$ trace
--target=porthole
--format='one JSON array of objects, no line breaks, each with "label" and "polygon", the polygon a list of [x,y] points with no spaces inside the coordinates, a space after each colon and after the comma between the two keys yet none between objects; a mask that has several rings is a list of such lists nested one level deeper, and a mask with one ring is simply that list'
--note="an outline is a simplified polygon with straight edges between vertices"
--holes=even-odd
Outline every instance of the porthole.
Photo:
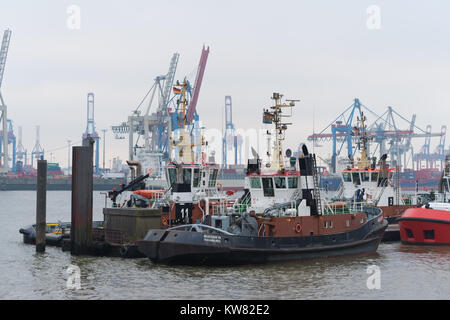
[{"label": "porthole", "polygon": [[423,231],[424,233],[424,238],[426,239],[433,240],[435,239],[434,230],[425,230]]}]

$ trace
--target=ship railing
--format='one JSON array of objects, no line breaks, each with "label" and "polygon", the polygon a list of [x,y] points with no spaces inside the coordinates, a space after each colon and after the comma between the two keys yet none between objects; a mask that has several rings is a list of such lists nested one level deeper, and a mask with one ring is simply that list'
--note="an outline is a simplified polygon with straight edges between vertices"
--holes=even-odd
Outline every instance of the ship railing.
[{"label": "ship railing", "polygon": [[151,201],[150,207],[153,208],[157,207],[161,205],[166,202],[166,193],[164,192],[155,193],[155,194],[152,200]]},{"label": "ship railing", "polygon": [[437,193],[435,194],[435,198],[434,202],[439,203],[448,203],[450,199],[448,191],[443,193]]},{"label": "ship railing", "polygon": [[220,199],[218,203],[211,205],[211,209],[210,214],[215,215],[228,215],[236,212],[235,211],[234,203],[230,201],[226,200]]},{"label": "ship railing", "polygon": [[325,203],[324,207],[324,211],[323,213],[324,215],[331,214],[336,214],[355,213],[363,211],[367,206],[367,202],[355,202],[350,201],[346,202],[341,202]]},{"label": "ship railing", "polygon": [[236,212],[241,213],[245,211],[249,204],[251,204],[251,196],[250,192],[245,195],[245,197],[241,200],[241,202],[239,198],[236,199],[233,206],[233,210]]}]

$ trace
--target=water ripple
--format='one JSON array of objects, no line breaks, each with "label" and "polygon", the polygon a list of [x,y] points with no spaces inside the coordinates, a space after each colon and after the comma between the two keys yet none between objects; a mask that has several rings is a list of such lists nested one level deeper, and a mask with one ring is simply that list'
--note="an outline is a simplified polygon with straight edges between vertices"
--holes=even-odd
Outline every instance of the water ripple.
[{"label": "water ripple", "polygon": [[[0,299],[450,299],[450,247],[409,246],[398,243],[383,243],[376,254],[364,257],[349,257],[325,260],[231,267],[203,267],[154,265],[147,259],[126,260],[118,258],[73,257],[57,248],[47,247],[45,254],[36,254],[34,246],[24,245],[18,232],[19,228],[32,223],[35,218],[35,192],[0,192],[0,208],[9,208],[0,212],[0,248],[2,255],[0,262]],[[70,221],[70,192],[55,191],[47,194],[47,221]],[[371,265],[377,265],[381,272],[381,290],[369,290],[365,284],[369,276],[366,268]],[[81,273],[81,290],[66,289],[69,265],[79,266]],[[94,196],[94,219],[102,219],[101,209],[104,202],[103,196],[96,192]]]}]

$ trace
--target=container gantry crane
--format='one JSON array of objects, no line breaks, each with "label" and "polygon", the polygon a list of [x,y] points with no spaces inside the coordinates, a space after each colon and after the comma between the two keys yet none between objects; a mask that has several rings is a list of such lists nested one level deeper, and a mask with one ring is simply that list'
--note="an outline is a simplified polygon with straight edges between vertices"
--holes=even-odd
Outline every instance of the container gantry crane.
[{"label": "container gantry crane", "polygon": [[[410,151],[412,155],[413,153],[411,142],[411,138],[426,138],[426,142],[423,148],[425,154],[429,155],[429,146],[431,137],[445,137],[445,131],[444,130],[439,133],[431,133],[431,126],[427,127],[426,131],[415,125],[416,115],[413,115],[411,122],[390,107],[381,115],[379,115],[367,107],[360,103],[359,99],[354,99],[354,103],[350,106],[331,123],[317,134],[310,135],[307,140],[314,141],[333,141],[333,150],[331,159],[332,171],[336,173],[336,158],[340,153],[344,144],[347,144],[347,156],[353,156],[356,150],[353,146],[353,143],[357,142],[357,137],[353,131],[353,123],[355,115],[361,116],[362,109],[366,110],[376,119],[368,127],[367,133],[377,145],[370,153],[374,155],[378,150],[380,158],[383,154],[389,154],[390,158],[394,165],[406,168],[407,164],[406,154]],[[406,130],[399,129],[397,125],[399,119],[406,122],[410,127]],[[416,128],[420,133],[413,132]],[[332,133],[326,133],[331,128]],[[413,159],[418,156],[414,155]],[[337,147],[340,142],[339,148]]]},{"label": "container gantry crane", "polygon": [[8,144],[9,146],[8,132],[8,128],[7,107],[5,103],[1,92],[1,88],[6,62],[10,41],[11,35],[11,30],[8,29],[4,31],[0,52],[0,121],[1,127],[0,138],[0,173],[3,172],[4,173],[8,172],[9,167],[8,165],[9,157]]},{"label": "container gantry crane", "polygon": [[84,140],[88,138],[92,138],[95,143],[95,163],[94,174],[100,174],[99,159],[99,142],[100,138],[95,128],[94,99],[94,93],[91,92],[87,94],[87,120],[86,131],[82,135],[82,139]]},{"label": "container gantry crane", "polygon": [[[154,83],[138,106],[128,118],[127,122],[111,127],[116,139],[124,139],[128,134],[129,146],[129,160],[133,160],[135,153],[137,142],[134,141],[134,134],[142,135],[145,144],[144,148],[148,150],[154,150],[166,154],[169,152],[168,137],[171,130],[171,121],[169,111],[170,96],[175,76],[179,57],[179,53],[174,53],[171,59],[167,74],[158,76],[154,79]],[[142,116],[139,109],[150,94],[150,97],[147,108]],[[156,96],[158,100],[158,104],[156,112],[149,114]]]},{"label": "container gantry crane", "polygon": [[234,150],[234,162],[236,166],[241,163],[242,138],[240,135],[236,135],[235,131],[235,127],[232,118],[232,101],[231,96],[225,96],[225,131],[222,140],[222,164],[225,169],[228,165],[227,156],[228,150]]},{"label": "container gantry crane", "polygon": [[[20,173],[22,171],[23,167],[27,165],[27,151],[24,147],[22,143],[22,128],[20,125],[18,128],[18,141],[16,151],[17,161],[16,168],[15,172],[19,172]],[[20,163],[20,169],[19,166],[19,161]]]},{"label": "container gantry crane", "polygon": [[[175,53],[170,62],[169,69],[166,75],[156,77],[154,83],[139,105],[128,118],[128,121],[116,126],[111,126],[116,139],[123,139],[124,135],[128,134],[129,146],[129,159],[132,160],[136,154],[137,144],[140,136],[143,136],[145,150],[152,151],[163,154],[163,158],[166,162],[170,158],[171,150],[169,139],[171,135],[177,128],[177,114],[176,109],[179,104],[175,101],[176,93],[171,97],[171,92],[173,88],[176,70],[179,58],[179,54]],[[209,51],[209,47],[207,48],[203,47],[201,56],[193,88],[186,79],[187,86],[186,91],[187,91],[189,103],[187,107],[186,120],[185,124],[191,128],[191,134],[195,139],[199,139],[199,118],[196,109]],[[148,96],[150,96],[148,105],[142,116],[139,109]],[[158,99],[158,106],[155,112],[150,113],[155,97]],[[137,132],[139,138],[135,141],[134,136]],[[169,107],[173,104],[173,108]]]},{"label": "container gantry crane", "polygon": [[44,150],[40,144],[40,126],[36,126],[36,140],[35,145],[33,149],[31,154],[32,158],[31,159],[31,167],[33,167],[34,161],[34,159],[39,160],[39,159],[43,159],[44,155]]}]

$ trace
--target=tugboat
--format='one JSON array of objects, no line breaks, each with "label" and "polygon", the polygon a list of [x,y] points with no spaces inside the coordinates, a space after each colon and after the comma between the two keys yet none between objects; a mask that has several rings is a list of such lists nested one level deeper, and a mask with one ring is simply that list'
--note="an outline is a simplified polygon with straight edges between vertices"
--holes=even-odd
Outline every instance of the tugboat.
[{"label": "tugboat", "polygon": [[439,186],[439,192],[436,196],[436,200],[420,207],[407,209],[398,220],[400,230],[400,234],[402,243],[407,244],[438,245],[450,245],[450,183],[450,155],[446,155],[445,168],[444,168]]},{"label": "tugboat", "polygon": [[145,208],[149,207],[162,209],[161,224],[164,229],[181,224],[200,223],[205,217],[222,207],[231,206],[236,202],[237,196],[230,192],[228,194],[221,190],[218,185],[219,165],[210,161],[206,161],[206,154],[202,149],[208,144],[198,129],[186,123],[189,101],[189,82],[185,80],[175,84],[173,90],[176,95],[177,106],[173,119],[172,127],[175,133],[169,137],[172,159],[164,168],[164,174],[166,179],[167,189],[163,190],[145,190],[146,185],[144,181],[149,178],[149,173],[142,175],[142,166],[138,161],[132,162],[128,161],[128,165],[135,165],[137,178],[119,190],[113,190],[109,194],[113,207],[117,206],[118,199],[122,194],[123,202],[128,207],[138,207]]},{"label": "tugboat", "polygon": [[[263,124],[275,124],[274,132],[275,138],[271,152],[266,153],[271,160],[266,164],[265,168],[261,168],[261,159],[252,147],[253,159],[248,160],[247,172],[245,179],[245,193],[243,198],[240,203],[246,207],[249,212],[259,213],[263,213],[265,209],[279,203],[283,203],[295,200],[298,196],[299,189],[298,184],[300,173],[296,168],[296,158],[292,157],[292,151],[288,148],[285,155],[287,159],[286,164],[283,157],[283,148],[282,144],[285,139],[285,133],[288,126],[292,123],[285,123],[281,119],[292,116],[292,109],[295,105],[296,100],[287,100],[287,105],[281,102],[282,95],[278,93],[274,93],[272,98],[275,102],[270,111],[268,108],[263,111]],[[283,109],[290,109],[290,114],[283,114]],[[271,135],[270,131],[266,132]]]},{"label": "tugboat", "polygon": [[[271,112],[264,110],[264,117],[274,122],[277,130],[272,161],[267,167],[272,173],[262,171],[260,157],[248,161],[247,172],[249,190],[240,203],[245,209],[241,206],[226,207],[216,213],[210,213],[199,223],[188,223],[165,229],[157,229],[149,230],[143,241],[137,241],[138,249],[154,262],[172,264],[206,264],[218,265],[260,263],[276,261],[296,260],[367,254],[376,252],[388,223],[383,218],[381,209],[368,206],[367,204],[354,202],[344,207],[336,208],[322,202],[318,185],[318,178],[315,155],[309,153],[305,145],[302,149],[303,153],[298,157],[298,170],[286,170],[283,164],[281,142],[288,124],[281,122],[282,108],[295,105],[293,100],[287,105],[281,103],[282,94],[274,93],[272,99],[276,101]],[[293,168],[297,161],[290,158],[290,164]],[[280,189],[285,189],[277,192],[276,180]],[[292,191],[286,197],[290,184]],[[251,203],[243,201],[251,198]],[[263,209],[264,203],[269,204]]]},{"label": "tugboat", "polygon": [[398,178],[399,168],[390,168],[387,162],[387,153],[380,158],[378,165],[376,157],[369,159],[368,154],[368,149],[371,138],[367,135],[365,122],[367,117],[361,112],[361,116],[358,120],[358,126],[354,128],[353,134],[359,137],[358,147],[360,151],[360,158],[357,158],[356,164],[352,156],[349,156],[350,163],[345,170],[341,170],[342,178],[342,183],[337,196],[333,200],[339,203],[340,199],[350,199],[357,202],[366,202],[382,210],[384,218],[388,221],[389,225],[388,229],[383,240],[388,241],[399,241],[400,237],[397,220],[405,210],[414,206],[414,204],[405,202],[401,195],[399,180],[394,186],[393,176],[395,172]]}]

